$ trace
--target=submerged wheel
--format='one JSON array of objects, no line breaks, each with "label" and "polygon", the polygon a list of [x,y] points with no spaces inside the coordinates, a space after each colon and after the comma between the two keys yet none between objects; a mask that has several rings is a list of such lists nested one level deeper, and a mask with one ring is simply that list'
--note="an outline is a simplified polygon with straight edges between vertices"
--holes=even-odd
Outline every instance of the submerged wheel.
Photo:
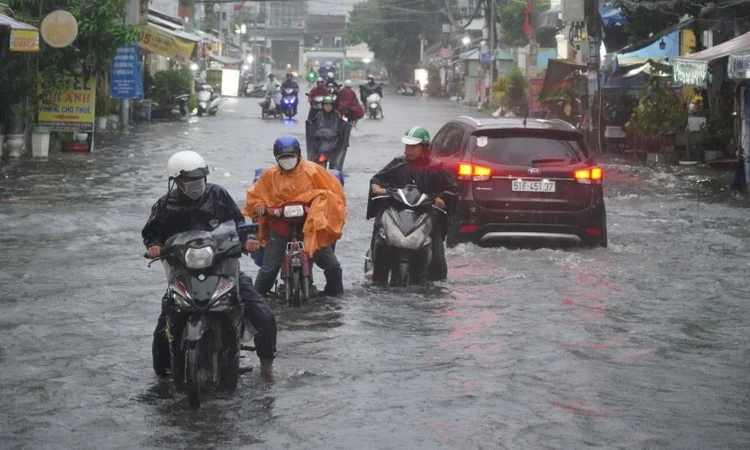
[{"label": "submerged wheel", "polygon": [[180,344],[176,339],[172,344],[173,348],[171,364],[173,381],[175,387],[178,392],[185,392],[186,365],[186,352],[180,349]]},{"label": "submerged wheel", "polygon": [[398,264],[398,268],[393,270],[391,274],[391,286],[402,287],[408,287],[410,283],[410,270],[408,262],[402,262]]},{"label": "submerged wheel", "polygon": [[196,343],[194,347],[187,350],[187,356],[185,362],[186,366],[185,371],[185,389],[187,394],[188,402],[191,407],[200,407],[200,395],[204,388],[204,384],[203,373],[201,365],[201,355],[199,343]]},{"label": "submerged wheel", "polygon": [[301,285],[302,291],[302,300],[305,301],[310,300],[311,296],[311,289],[312,281],[311,277],[303,277],[302,280],[302,287]]},{"label": "submerged wheel", "polygon": [[221,380],[219,385],[219,389],[227,393],[232,394],[236,389],[238,383],[240,367],[240,360],[239,347],[237,346],[222,351],[221,357],[222,361],[220,364],[220,376]]},{"label": "submerged wheel", "polygon": [[301,307],[303,293],[301,287],[301,269],[294,269],[291,275],[290,291],[292,292],[292,303],[293,307]]}]

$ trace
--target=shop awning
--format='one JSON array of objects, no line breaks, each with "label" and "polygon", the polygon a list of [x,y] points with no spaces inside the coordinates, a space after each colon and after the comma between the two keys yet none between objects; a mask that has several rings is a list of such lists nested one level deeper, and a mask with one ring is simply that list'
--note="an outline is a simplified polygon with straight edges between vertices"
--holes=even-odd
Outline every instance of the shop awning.
[{"label": "shop awning", "polygon": [[220,56],[213,53],[209,51],[209,55],[211,59],[225,65],[238,65],[244,62],[241,58],[236,58],[228,56]]},{"label": "shop awning", "polygon": [[723,43],[699,52],[683,56],[674,60],[674,79],[678,83],[700,87],[705,87],[707,82],[708,68],[709,63],[728,56],[745,52],[750,51],[750,33],[747,33]]},{"label": "shop awning", "polygon": [[195,49],[196,44],[202,40],[200,36],[184,31],[182,23],[182,19],[166,15],[155,10],[149,9],[149,21],[148,25],[140,26],[142,32],[138,42],[139,46],[154,53],[173,59],[182,64],[187,64],[190,60]]},{"label": "shop awning", "polygon": [[39,52],[39,30],[35,27],[16,20],[6,15],[0,14],[0,26],[8,28],[10,31],[9,50],[15,52]]},{"label": "shop awning", "polygon": [[588,66],[579,64],[575,62],[557,59],[549,59],[547,69],[545,75],[543,86],[539,94],[541,98],[545,97],[551,93],[559,83],[565,80],[571,74],[578,70],[586,70]]}]

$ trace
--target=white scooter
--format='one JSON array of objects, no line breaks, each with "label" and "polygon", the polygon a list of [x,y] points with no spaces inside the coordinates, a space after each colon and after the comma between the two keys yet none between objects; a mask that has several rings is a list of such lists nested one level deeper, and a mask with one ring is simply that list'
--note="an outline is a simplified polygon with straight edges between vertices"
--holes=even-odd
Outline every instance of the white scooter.
[{"label": "white scooter", "polygon": [[377,119],[378,114],[380,114],[382,118],[381,100],[381,96],[376,93],[372,93],[367,98],[367,106],[368,116],[372,119]]},{"label": "white scooter", "polygon": [[219,105],[222,100],[221,96],[217,93],[213,91],[215,90],[208,84],[203,83],[196,86],[196,95],[198,103],[197,112],[198,116],[208,115],[212,116],[218,114]]}]

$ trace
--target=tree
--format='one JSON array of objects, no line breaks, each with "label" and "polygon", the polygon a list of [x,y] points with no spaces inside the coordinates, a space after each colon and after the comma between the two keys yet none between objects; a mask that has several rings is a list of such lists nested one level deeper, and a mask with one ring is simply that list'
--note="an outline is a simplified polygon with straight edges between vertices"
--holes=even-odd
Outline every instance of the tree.
[{"label": "tree", "polygon": [[398,0],[368,0],[355,5],[350,15],[347,33],[348,45],[366,43],[379,61],[386,67],[390,74],[403,79],[412,79],[409,70],[415,68],[419,59],[420,35],[432,42],[437,42],[440,37],[442,23],[448,22],[439,0],[416,0],[405,3]]},{"label": "tree", "polygon": [[[526,46],[529,42],[528,36],[525,33],[525,25],[526,3],[516,2],[509,2],[499,9],[497,21],[500,25],[500,41],[508,46],[517,47],[521,47]],[[553,29],[547,30],[534,30],[537,42],[544,47],[554,47],[556,44],[554,38],[557,31]],[[531,13],[534,18],[550,9],[550,2],[546,0],[536,3],[536,10]]]}]

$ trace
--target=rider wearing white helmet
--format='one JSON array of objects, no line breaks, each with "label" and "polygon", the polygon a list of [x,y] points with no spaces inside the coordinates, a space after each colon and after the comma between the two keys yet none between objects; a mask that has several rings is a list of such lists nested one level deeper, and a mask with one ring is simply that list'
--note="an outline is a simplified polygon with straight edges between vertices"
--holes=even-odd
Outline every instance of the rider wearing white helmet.
[{"label": "rider wearing white helmet", "polygon": [[[150,216],[142,231],[143,242],[147,248],[147,255],[151,258],[159,257],[168,238],[177,233],[194,230],[211,231],[223,222],[233,221],[238,225],[244,223],[245,219],[229,193],[220,186],[205,182],[210,170],[205,161],[198,153],[191,151],[182,151],[172,155],[167,164],[168,192],[153,205]],[[239,281],[239,294],[245,305],[245,316],[258,332],[255,337],[255,344],[261,363],[261,372],[267,376],[272,376],[276,347],[276,318],[269,306],[253,287],[252,279],[240,272]],[[165,333],[166,325],[166,316],[171,300],[167,293],[162,299],[162,308],[154,335],[152,350],[154,372],[160,376],[167,376],[171,366],[169,342]],[[260,243],[255,240],[248,240],[245,244],[245,250],[251,252],[260,249]]]}]

